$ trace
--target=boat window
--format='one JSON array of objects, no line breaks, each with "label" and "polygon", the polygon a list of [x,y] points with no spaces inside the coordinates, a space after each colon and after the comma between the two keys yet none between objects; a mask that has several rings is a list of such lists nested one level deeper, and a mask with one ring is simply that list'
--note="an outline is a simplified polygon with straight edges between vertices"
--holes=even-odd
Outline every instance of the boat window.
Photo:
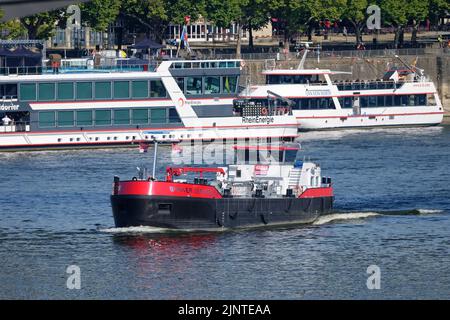
[{"label": "boat window", "polygon": [[135,124],[148,124],[148,109],[133,109],[132,112],[132,123]]},{"label": "boat window", "polygon": [[176,81],[178,85],[178,86],[182,92],[185,92],[184,78],[182,77],[178,77],[177,79],[176,77]]},{"label": "boat window", "polygon": [[407,106],[408,104],[408,100],[409,100],[407,95],[403,95],[402,97],[401,95],[401,106]]},{"label": "boat window", "polygon": [[129,98],[130,96],[130,94],[129,81],[115,81],[114,84],[114,98],[117,99],[122,99]]},{"label": "boat window", "polygon": [[77,82],[76,85],[76,99],[79,100],[91,100],[92,98],[92,82]]},{"label": "boat window", "polygon": [[96,82],[95,85],[95,99],[111,99],[111,91],[112,85],[111,87],[111,82]]},{"label": "boat window", "polygon": [[151,81],[150,82],[150,96],[153,97],[166,97],[167,93],[167,92],[162,81],[160,80],[153,80]]},{"label": "boat window", "polygon": [[48,127],[55,127],[55,112],[53,111],[41,111],[43,112],[39,112],[38,119],[39,117],[39,127],[43,128]]},{"label": "boat window", "polygon": [[223,93],[236,93],[237,91],[238,77],[236,76],[226,76],[222,78],[222,87]]},{"label": "boat window", "polygon": [[124,124],[130,124],[130,114],[129,109],[124,109],[120,110],[114,110],[113,115],[114,120],[113,121],[114,124],[119,124],[117,125]]},{"label": "boat window", "polygon": [[166,109],[161,108],[157,108],[155,109],[151,109],[151,123],[166,123]]},{"label": "boat window", "polygon": [[42,101],[51,101],[55,100],[55,83],[39,83],[38,88],[39,100]]},{"label": "boat window", "polygon": [[21,83],[20,86],[20,99],[23,101],[36,101],[36,84],[34,83]]},{"label": "boat window", "polygon": [[415,106],[415,97],[414,95],[411,95],[407,96],[408,103],[406,104],[409,106]]},{"label": "boat window", "polygon": [[93,122],[92,110],[81,110],[76,112],[77,126],[91,126]]},{"label": "boat window", "polygon": [[205,94],[211,94],[220,93],[220,77],[205,77]]},{"label": "boat window", "polygon": [[388,96],[385,96],[385,106],[388,107],[393,106],[394,104],[394,96],[390,95],[386,95]]},{"label": "boat window", "polygon": [[6,98],[17,97],[17,84],[13,83],[14,84],[0,84],[0,95],[2,98]]},{"label": "boat window", "polygon": [[186,93],[189,95],[190,94],[202,94],[202,77],[187,77],[186,79],[187,85],[187,89]]},{"label": "boat window", "polygon": [[74,124],[74,112],[72,111],[58,111],[58,126],[60,127],[64,127],[73,126]]},{"label": "boat window", "polygon": [[181,120],[178,113],[175,108],[170,108],[169,111],[169,122],[172,123],[180,123],[181,121]]},{"label": "boat window", "polygon": [[427,102],[427,99],[425,94],[419,94],[421,95],[416,95],[415,98],[415,106],[426,106]]},{"label": "boat window", "polygon": [[74,84],[71,82],[64,82],[62,83],[58,83],[57,87],[58,89],[58,100],[73,100],[74,98]]},{"label": "boat window", "polygon": [[135,98],[147,98],[148,96],[148,82],[146,81],[132,81],[132,97]]},{"label": "boat window", "polygon": [[380,107],[384,107],[385,105],[385,97],[383,96],[378,96],[377,99],[377,106]]},{"label": "boat window", "polygon": [[377,96],[369,96],[368,99],[368,106],[371,107],[377,107]]},{"label": "boat window", "polygon": [[401,96],[399,95],[395,95],[394,98],[394,104],[392,105],[397,106],[401,106]]},{"label": "boat window", "polygon": [[368,106],[368,97],[366,96],[361,96],[360,99],[360,107],[363,108]]},{"label": "boat window", "polygon": [[95,125],[110,125],[111,123],[111,110],[95,110]]}]

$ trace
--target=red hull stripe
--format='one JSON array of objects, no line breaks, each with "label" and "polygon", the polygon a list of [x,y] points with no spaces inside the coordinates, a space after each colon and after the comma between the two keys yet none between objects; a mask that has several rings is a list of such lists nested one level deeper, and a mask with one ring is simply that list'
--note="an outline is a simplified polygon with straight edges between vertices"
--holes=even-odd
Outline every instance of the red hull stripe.
[{"label": "red hull stripe", "polygon": [[296,117],[296,119],[322,119],[341,118],[356,118],[373,117],[377,117],[398,116],[404,116],[425,115],[435,115],[444,114],[444,112],[429,112],[425,113],[408,113],[388,114],[379,114],[351,115],[330,116],[306,116]]},{"label": "red hull stripe", "polygon": [[[370,93],[353,94],[349,94],[329,95],[323,95],[314,97],[312,96],[286,96],[285,98],[289,99],[304,98],[314,98],[318,97],[323,98],[332,98],[337,97],[335,98],[348,97],[373,96],[394,96],[411,95],[408,93],[372,93],[368,92]],[[244,95],[239,97],[240,98],[257,99],[267,99],[267,96],[245,96]],[[437,92],[417,92],[419,93],[414,93],[417,94],[434,94]],[[363,90],[353,90],[353,92],[360,92]]]},{"label": "red hull stripe", "polygon": [[[143,131],[167,131],[178,130],[201,129],[212,129],[231,128],[244,129],[258,127],[258,128],[269,127],[278,127],[282,128],[289,127],[296,127],[297,124],[288,123],[290,124],[268,124],[254,125],[216,126],[182,127],[157,128],[150,128],[128,129],[115,129],[93,130],[89,130],[89,129],[81,131],[80,130],[58,131],[59,130],[49,131],[25,132],[29,135],[36,134],[61,133],[61,134],[68,133],[78,133],[82,132],[89,133],[96,132],[105,133],[112,132],[110,133],[119,132],[136,132],[136,130]],[[21,132],[8,132],[6,133],[0,133],[3,134],[17,134]]]},{"label": "red hull stripe", "polygon": [[180,183],[157,181],[150,182],[146,181],[124,181],[119,183],[118,195],[142,195],[159,196],[178,197],[195,198],[216,199],[223,198],[215,187],[205,185],[201,185],[184,183]]},{"label": "red hull stripe", "polygon": [[310,188],[308,189],[299,196],[299,198],[311,198],[328,197],[332,197],[333,195],[333,188],[331,187],[327,187],[325,188]]},{"label": "red hull stripe", "polygon": [[[59,143],[37,144],[28,144],[6,145],[0,145],[0,149],[5,149],[19,147],[52,147],[65,146],[63,147],[72,146],[78,146],[101,145],[132,145],[134,141],[103,141],[99,142],[63,142]],[[257,137],[260,138],[294,138],[298,137],[296,134],[292,136],[285,136],[279,137],[267,136]],[[211,140],[204,138],[187,138],[185,139],[178,139],[184,141],[199,140],[197,141],[204,140]],[[242,139],[247,137],[227,137],[228,140],[233,139]],[[222,137],[217,139],[223,139]]]},{"label": "red hull stripe", "polygon": [[[74,103],[78,104],[83,103],[83,104],[102,103],[108,103],[115,102],[119,103],[128,102],[149,102],[168,101],[172,100],[169,98],[153,98],[149,99],[126,99],[104,100],[85,100],[79,101],[81,100],[69,101],[56,101],[34,102],[29,102],[30,105],[35,105],[56,104],[61,105],[74,104]],[[232,96],[215,98],[213,97],[206,97],[190,98],[186,99],[187,101],[204,100],[211,100],[215,101],[220,100],[234,99],[235,97],[234,95],[230,95]]]}]

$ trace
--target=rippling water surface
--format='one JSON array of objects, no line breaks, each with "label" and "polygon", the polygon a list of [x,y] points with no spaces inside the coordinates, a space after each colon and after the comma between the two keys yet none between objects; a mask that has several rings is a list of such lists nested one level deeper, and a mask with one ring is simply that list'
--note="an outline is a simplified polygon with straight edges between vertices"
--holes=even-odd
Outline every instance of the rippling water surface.
[{"label": "rippling water surface", "polygon": [[[312,225],[209,233],[184,233],[141,227],[125,229],[114,228],[109,199],[113,175],[132,177],[136,167],[152,161],[151,154],[140,154],[134,149],[91,150],[0,154],[0,298],[53,299],[105,298],[122,299],[302,299],[347,298],[366,299],[389,298],[450,298],[450,127],[435,127],[431,128],[355,130],[304,133],[301,138],[304,154],[319,162],[325,174],[334,178],[337,213],[322,217]],[[68,290],[66,267],[75,264],[81,268],[81,290]],[[381,269],[381,290],[367,290],[367,266],[375,264]],[[158,156],[161,171],[170,160],[170,151],[162,146]]]}]

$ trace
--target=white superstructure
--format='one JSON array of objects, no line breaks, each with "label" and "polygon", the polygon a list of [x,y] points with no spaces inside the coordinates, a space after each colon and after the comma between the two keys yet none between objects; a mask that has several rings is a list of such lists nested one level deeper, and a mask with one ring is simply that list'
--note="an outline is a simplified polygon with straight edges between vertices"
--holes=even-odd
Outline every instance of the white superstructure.
[{"label": "white superstructure", "polygon": [[7,115],[14,120],[10,123],[0,124],[0,149],[65,148],[80,146],[95,146],[128,144],[141,140],[176,141],[260,138],[264,139],[279,138],[292,141],[297,135],[296,120],[291,114],[272,112],[264,117],[256,116],[243,116],[233,113],[233,99],[237,96],[240,71],[240,60],[205,60],[201,61],[166,61],[161,63],[155,71],[110,72],[106,73],[94,72],[0,76],[0,89],[4,95],[0,103],[0,115]]},{"label": "white superstructure", "polygon": [[[400,68],[388,71],[382,79],[374,81],[332,81],[333,75],[347,74],[343,72],[321,69],[302,69],[303,59],[298,69],[276,69],[262,71],[266,78],[266,84],[248,87],[240,93],[240,97],[262,105],[270,105],[272,96],[278,96],[290,101],[294,115],[298,122],[299,130],[307,130],[341,128],[387,126],[436,125],[442,122],[444,111],[434,83],[423,75],[423,71],[415,67]],[[278,99],[278,105],[287,103]]]}]

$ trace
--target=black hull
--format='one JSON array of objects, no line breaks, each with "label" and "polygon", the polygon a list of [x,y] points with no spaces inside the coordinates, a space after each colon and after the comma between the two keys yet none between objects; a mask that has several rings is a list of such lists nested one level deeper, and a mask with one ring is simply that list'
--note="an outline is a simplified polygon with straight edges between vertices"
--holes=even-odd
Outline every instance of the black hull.
[{"label": "black hull", "polygon": [[200,230],[209,230],[227,228],[252,227],[297,223],[302,224],[312,223],[321,215],[331,212],[333,205],[333,197],[301,198],[280,198],[274,199],[260,198],[240,199],[236,198],[208,199],[172,197],[162,197],[127,195],[111,195],[111,202],[116,227],[147,226],[175,229]]}]

